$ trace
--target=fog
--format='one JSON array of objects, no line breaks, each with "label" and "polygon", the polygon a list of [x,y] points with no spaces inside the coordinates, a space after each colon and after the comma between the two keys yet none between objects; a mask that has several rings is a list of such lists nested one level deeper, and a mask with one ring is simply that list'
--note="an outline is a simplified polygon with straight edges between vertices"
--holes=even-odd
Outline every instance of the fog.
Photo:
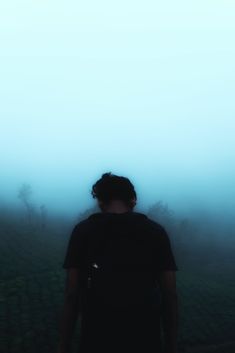
[{"label": "fog", "polygon": [[[73,1],[66,5],[62,2],[19,3],[11,1],[4,4],[0,13],[1,58],[0,153],[0,203],[2,228],[16,235],[16,229],[23,227],[27,231],[36,230],[40,233],[47,226],[46,237],[63,232],[67,238],[74,223],[99,209],[91,194],[92,185],[107,171],[128,177],[134,185],[137,193],[136,211],[143,212],[162,224],[169,233],[180,267],[196,264],[199,251],[207,264],[231,257],[234,249],[235,167],[234,113],[235,53],[234,37],[235,33],[234,4],[230,2],[173,2],[120,2],[118,6],[105,1],[82,4]],[[19,195],[26,184],[27,202]]]},{"label": "fog", "polygon": [[1,62],[0,151],[1,181],[0,200],[2,205],[21,206],[17,195],[22,184],[27,183],[32,187],[31,201],[38,207],[43,204],[52,211],[70,216],[94,206],[90,191],[93,183],[106,171],[129,177],[136,187],[138,199],[137,210],[146,211],[153,203],[162,200],[181,215],[192,215],[196,212],[205,212],[216,218],[223,218],[226,222],[234,218],[235,195],[234,180],[235,175],[234,120],[234,69],[235,47],[233,39],[235,34],[234,7],[233,2],[197,1],[189,5],[187,1],[145,2],[120,2],[118,6],[105,1],[82,4],[72,1],[67,6],[62,2],[55,1],[35,3],[9,1],[3,5],[0,16],[1,30]]},{"label": "fog", "polygon": [[179,352],[212,353],[235,353],[234,330],[235,287],[234,282],[235,258],[235,138],[235,3],[228,0],[183,0],[147,1],[121,0],[117,2],[104,0],[96,1],[53,0],[27,1],[8,0],[1,3],[0,10],[0,222],[0,324],[3,334],[0,344],[1,352],[47,353],[55,352],[58,339],[57,325],[63,302],[66,271],[62,267],[73,226],[91,213],[99,211],[96,201],[91,196],[92,185],[106,172],[128,177],[135,187],[138,199],[135,211],[143,212],[166,228],[177,264],[177,290],[180,311]]},{"label": "fog", "polygon": [[[52,126],[43,118],[40,123],[23,119],[19,122],[15,121],[10,124],[9,120],[2,122],[4,135],[1,141],[2,146],[1,195],[5,200],[10,199],[18,202],[16,196],[18,189],[23,182],[31,183],[33,191],[33,198],[35,202],[44,203],[53,208],[60,209],[67,213],[76,208],[82,210],[92,202],[90,192],[92,184],[100,177],[102,172],[109,171],[129,177],[135,185],[138,196],[138,205],[144,206],[158,199],[162,199],[168,202],[175,208],[183,208],[187,211],[196,207],[207,208],[217,213],[225,211],[227,215],[232,215],[234,206],[234,173],[232,137],[230,142],[229,137],[233,131],[232,121],[226,128],[221,120],[221,129],[212,129],[208,121],[208,126],[204,126],[203,133],[208,136],[202,141],[197,137],[200,133],[199,121],[184,121],[184,131],[188,129],[185,134],[181,135],[181,125],[176,124],[177,119],[172,119],[171,124],[143,118],[142,122],[118,121],[119,127],[115,121],[106,122],[102,119],[86,124],[82,124],[74,119],[67,119],[63,122],[54,120]],[[224,143],[219,146],[216,142],[223,134]],[[174,120],[175,128],[171,128]]]},{"label": "fog", "polygon": [[51,210],[69,215],[82,211],[94,205],[90,192],[92,184],[106,171],[129,177],[136,187],[138,199],[137,210],[146,210],[152,203],[162,200],[178,213],[187,215],[200,210],[210,213],[213,218],[223,217],[227,221],[234,217],[235,196],[234,135],[234,89],[235,35],[234,4],[230,1],[200,1],[190,3],[186,1],[144,2],[122,1],[115,5],[105,1],[82,4],[72,1],[67,4],[56,1],[35,3],[10,1],[3,4],[0,16],[1,35],[1,97],[0,148],[1,184],[0,197],[1,203],[21,206],[17,194],[21,185],[26,182],[32,186],[32,202],[36,205],[44,204]]}]

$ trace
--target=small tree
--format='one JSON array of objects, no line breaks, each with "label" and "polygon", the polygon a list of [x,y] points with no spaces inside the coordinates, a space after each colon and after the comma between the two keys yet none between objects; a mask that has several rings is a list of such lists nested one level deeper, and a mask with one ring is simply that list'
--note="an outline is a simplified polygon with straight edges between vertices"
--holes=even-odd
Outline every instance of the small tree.
[{"label": "small tree", "polygon": [[41,205],[40,208],[40,224],[42,229],[45,229],[46,228],[47,218],[47,209],[45,205]]},{"label": "small tree", "polygon": [[26,183],[24,183],[20,188],[18,194],[18,198],[20,199],[24,206],[26,210],[26,215],[29,222],[30,223],[32,218],[33,210],[34,212],[33,206],[30,202],[30,200],[32,193],[32,189],[30,185]]},{"label": "small tree", "polygon": [[157,222],[158,222],[168,229],[169,230],[171,230],[174,226],[175,225],[174,212],[170,209],[166,203],[165,204],[161,201],[159,201],[157,202],[151,206],[150,206],[147,214],[149,218],[151,218]]}]

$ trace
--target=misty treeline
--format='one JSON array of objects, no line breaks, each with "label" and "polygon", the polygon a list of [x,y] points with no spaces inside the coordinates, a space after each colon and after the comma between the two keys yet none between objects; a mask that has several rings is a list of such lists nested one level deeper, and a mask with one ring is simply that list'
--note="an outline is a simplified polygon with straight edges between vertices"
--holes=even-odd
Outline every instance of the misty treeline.
[{"label": "misty treeline", "polygon": [[47,219],[47,209],[45,205],[43,204],[39,206],[39,209],[36,209],[35,205],[31,202],[32,188],[30,184],[24,183],[20,188],[18,193],[18,197],[22,203],[25,210],[25,215],[27,220],[29,224],[31,224],[37,220],[41,228],[43,229],[46,227]]},{"label": "misty treeline", "polygon": [[23,183],[17,191],[16,196],[16,202],[10,205],[6,203],[0,202],[0,229],[7,226],[7,227],[20,229],[24,231],[32,232],[37,231],[47,232],[51,230],[55,231],[60,229],[64,231],[69,226],[73,220],[71,220],[68,216],[59,214],[48,209],[48,207],[44,204],[37,204],[32,201],[33,195],[33,189],[29,183]]},{"label": "misty treeline", "polygon": [[[148,207],[147,211],[143,211],[148,217],[161,224],[166,230],[169,235],[179,269],[204,269],[219,267],[223,264],[233,262],[235,248],[234,231],[235,222],[231,220],[230,224],[223,222],[223,218],[221,214],[221,219],[209,215],[201,210],[187,217],[180,216],[165,203],[160,199]],[[91,214],[100,211],[97,205],[88,209],[81,213],[71,215],[71,216],[55,213],[43,204],[38,205],[32,202],[33,191],[30,184],[24,183],[19,188],[16,197],[18,201],[15,206],[0,205],[0,232],[12,234],[12,232],[21,230],[29,233],[33,237],[36,231],[37,236],[41,234],[51,240],[67,239],[74,225],[80,221],[86,218]]]}]

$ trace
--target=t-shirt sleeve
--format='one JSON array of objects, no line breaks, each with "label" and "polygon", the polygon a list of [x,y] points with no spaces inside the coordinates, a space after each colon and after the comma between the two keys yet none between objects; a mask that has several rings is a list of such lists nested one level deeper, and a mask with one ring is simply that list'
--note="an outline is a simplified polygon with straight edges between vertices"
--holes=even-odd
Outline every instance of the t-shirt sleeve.
[{"label": "t-shirt sleeve", "polygon": [[82,266],[84,262],[84,231],[80,224],[79,224],[74,227],[69,240],[67,247],[66,253],[62,267],[65,269],[72,267],[77,267],[77,268]]},{"label": "t-shirt sleeve", "polygon": [[176,264],[175,258],[172,249],[171,243],[168,234],[164,228],[160,226],[159,237],[158,247],[157,256],[157,267],[158,271],[178,271],[178,267]]}]

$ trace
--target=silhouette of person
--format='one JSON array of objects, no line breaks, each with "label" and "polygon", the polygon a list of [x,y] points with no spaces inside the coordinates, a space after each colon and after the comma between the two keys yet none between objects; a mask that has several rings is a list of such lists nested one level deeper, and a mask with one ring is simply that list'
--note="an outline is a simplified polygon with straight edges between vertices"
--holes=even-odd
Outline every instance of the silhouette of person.
[{"label": "silhouette of person", "polygon": [[64,305],[60,322],[59,343],[56,353],[71,353],[71,342],[77,318],[81,314],[81,324],[78,353],[93,353],[97,352],[110,353],[163,353],[177,353],[178,310],[175,272],[177,268],[168,235],[163,227],[143,213],[133,211],[138,199],[133,185],[128,178],[109,173],[105,173],[92,187],[92,196],[97,199],[101,212],[94,213],[78,223],[74,228],[70,237],[63,266],[67,271]]}]

